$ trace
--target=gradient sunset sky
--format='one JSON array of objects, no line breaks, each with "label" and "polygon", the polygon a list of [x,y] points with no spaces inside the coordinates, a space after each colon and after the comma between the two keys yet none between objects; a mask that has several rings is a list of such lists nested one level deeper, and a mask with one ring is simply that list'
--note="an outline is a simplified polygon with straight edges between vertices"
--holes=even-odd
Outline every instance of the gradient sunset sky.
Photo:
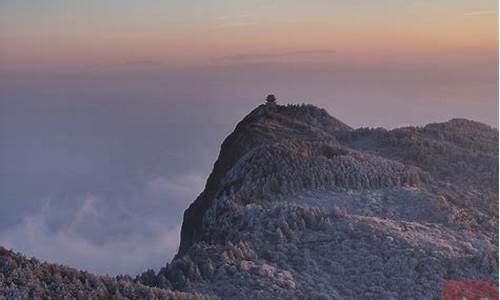
[{"label": "gradient sunset sky", "polygon": [[301,1],[294,0],[256,1],[213,1],[93,0],[83,1],[40,0],[36,1],[3,1],[0,5],[0,66],[21,66],[97,64],[107,64],[142,61],[152,61],[175,65],[208,64],[226,62],[234,57],[253,57],[302,56],[306,53],[336,53],[335,60],[375,63],[391,60],[417,63],[421,61],[466,61],[472,63],[496,58],[498,43],[498,1],[493,0],[377,1],[329,1],[323,0]]}]

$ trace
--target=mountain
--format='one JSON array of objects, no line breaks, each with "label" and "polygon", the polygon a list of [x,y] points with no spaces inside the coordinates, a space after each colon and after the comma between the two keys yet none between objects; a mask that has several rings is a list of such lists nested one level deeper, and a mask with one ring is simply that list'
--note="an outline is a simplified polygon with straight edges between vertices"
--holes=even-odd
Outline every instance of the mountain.
[{"label": "mountain", "polygon": [[203,191],[184,213],[179,251],[174,259],[157,273],[151,270],[132,279],[126,276],[110,278],[31,260],[6,250],[0,250],[0,297],[13,298],[40,293],[42,298],[80,297],[84,298],[177,299],[219,298],[232,299],[439,299],[443,284],[451,280],[478,279],[498,284],[498,130],[477,122],[461,119],[419,127],[406,127],[392,130],[363,128],[354,129],[329,115],[325,110],[309,105],[278,105],[271,103],[258,106],[243,119],[225,140]]},{"label": "mountain", "polygon": [[227,299],[428,299],[439,298],[441,287],[447,280],[480,279],[498,283],[498,130],[476,122],[460,119],[418,127],[408,127],[391,130],[362,128],[354,129],[329,115],[325,110],[309,105],[292,105],[284,106],[267,104],[258,107],[242,120],[224,142],[204,190],[185,212],[179,252],[174,260],[159,272],[156,281],[167,280],[177,289],[194,291]]}]

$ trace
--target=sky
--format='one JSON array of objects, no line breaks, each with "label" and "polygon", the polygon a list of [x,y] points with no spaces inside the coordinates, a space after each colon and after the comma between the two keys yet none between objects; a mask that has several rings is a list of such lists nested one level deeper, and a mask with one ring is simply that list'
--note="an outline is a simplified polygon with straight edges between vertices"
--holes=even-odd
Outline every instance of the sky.
[{"label": "sky", "polygon": [[100,273],[133,275],[148,268],[160,269],[177,251],[182,213],[202,190],[222,142],[242,117],[263,101],[268,93],[275,93],[280,103],[311,103],[325,108],[334,116],[353,127],[381,127],[417,126],[459,117],[477,120],[498,128],[498,1],[436,1],[321,1],[195,1],[111,0],[103,1],[22,0],[0,2],[0,173],[0,244],[31,256]]},{"label": "sky", "polygon": [[473,62],[487,55],[491,58],[496,56],[497,42],[498,2],[493,0],[450,0],[416,1],[386,0],[376,1],[334,1],[320,0],[304,1],[292,0],[216,1],[94,0],[80,1],[46,0],[1,1],[0,24],[2,63],[9,66],[60,65],[107,63],[122,63],[126,61],[157,61],[179,65],[212,63],[225,57],[249,54],[277,54],[326,50],[335,51],[345,59],[374,63],[374,60],[387,59],[414,61],[428,60],[449,61],[463,60]]}]

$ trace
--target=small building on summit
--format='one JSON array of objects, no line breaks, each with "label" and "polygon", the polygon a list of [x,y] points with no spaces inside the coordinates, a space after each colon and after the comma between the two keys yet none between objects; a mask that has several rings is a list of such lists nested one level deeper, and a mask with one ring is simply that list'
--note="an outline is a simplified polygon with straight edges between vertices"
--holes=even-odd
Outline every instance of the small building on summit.
[{"label": "small building on summit", "polygon": [[276,98],[274,94],[269,94],[266,98],[266,104],[269,105],[275,105],[276,103]]}]

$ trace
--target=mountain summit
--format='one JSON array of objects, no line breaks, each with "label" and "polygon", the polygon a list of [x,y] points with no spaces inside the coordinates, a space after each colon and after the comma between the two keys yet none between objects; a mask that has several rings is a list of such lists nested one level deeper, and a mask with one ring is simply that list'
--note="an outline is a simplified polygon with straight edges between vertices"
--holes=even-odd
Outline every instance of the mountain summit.
[{"label": "mountain summit", "polygon": [[173,286],[184,291],[194,291],[226,299],[376,299],[430,299],[439,297],[442,285],[450,280],[477,279],[498,282],[498,214],[498,130],[479,123],[461,119],[419,127],[408,127],[391,130],[362,128],[354,129],[329,115],[325,110],[309,105],[278,105],[274,103],[259,106],[242,120],[224,142],[204,190],[185,212],[179,252],[175,259],[157,275],[156,281],[166,280]]},{"label": "mountain summit", "polygon": [[333,117],[324,110],[311,105],[277,105],[275,99],[251,111],[223,142],[217,159],[203,191],[184,213],[179,251],[175,258],[158,272],[146,271],[133,281],[126,278],[97,278],[51,265],[43,265],[43,272],[34,273],[30,271],[38,262],[28,262],[8,251],[0,251],[0,287],[10,287],[0,297],[33,292],[33,285],[22,283],[16,284],[16,274],[28,274],[40,282],[35,287],[48,292],[42,295],[71,296],[63,283],[50,290],[51,277],[42,274],[72,274],[67,281],[67,288],[85,284],[81,295],[121,296],[125,298],[180,299],[216,298],[225,299],[438,299],[444,285],[455,280],[480,280],[496,288],[498,279],[498,130],[477,122],[461,119],[419,127],[406,127],[392,130],[363,128],[354,129]]},{"label": "mountain summit", "polygon": [[330,116],[324,109],[320,109],[311,105],[297,106],[281,106],[273,103],[259,106],[244,118],[222,144],[220,154],[208,179],[204,190],[191,206],[185,211],[182,229],[179,254],[183,254],[193,243],[201,238],[202,230],[201,223],[204,212],[208,209],[222,188],[222,181],[227,174],[243,156],[257,149],[267,145],[284,143],[293,140],[305,142],[326,140],[335,141],[334,135],[335,131],[348,131],[352,129],[340,121]]}]

